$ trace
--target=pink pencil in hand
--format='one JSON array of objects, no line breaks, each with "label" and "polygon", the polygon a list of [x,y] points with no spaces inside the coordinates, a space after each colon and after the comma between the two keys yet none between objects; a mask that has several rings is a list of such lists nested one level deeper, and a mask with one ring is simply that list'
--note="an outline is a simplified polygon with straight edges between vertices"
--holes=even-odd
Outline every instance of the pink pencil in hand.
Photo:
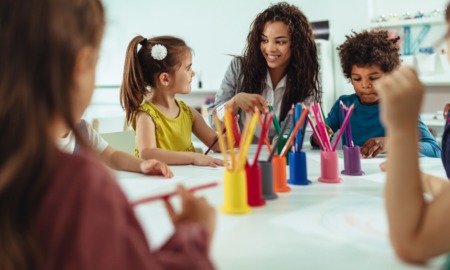
[{"label": "pink pencil in hand", "polygon": [[[178,194],[179,193],[174,191],[169,193],[151,196],[146,198],[140,199],[130,203],[131,206],[134,207],[140,204],[147,203],[158,200],[163,199],[161,200],[165,200],[173,196]],[[217,182],[201,185],[194,187],[188,189],[189,192],[194,192],[199,190],[218,186]]]}]

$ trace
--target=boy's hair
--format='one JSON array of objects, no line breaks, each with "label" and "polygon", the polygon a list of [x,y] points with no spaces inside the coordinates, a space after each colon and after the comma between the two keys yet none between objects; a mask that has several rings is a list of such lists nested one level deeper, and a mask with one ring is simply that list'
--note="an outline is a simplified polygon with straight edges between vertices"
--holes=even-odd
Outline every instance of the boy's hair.
[{"label": "boy's hair", "polygon": [[352,32],[354,34],[346,37],[346,41],[336,49],[338,50],[342,69],[344,74],[347,79],[351,80],[352,67],[355,65],[359,67],[364,67],[374,65],[378,65],[386,73],[390,72],[400,65],[400,59],[399,48],[397,44],[398,38],[390,39],[387,31],[369,31],[365,30],[360,33]]},{"label": "boy's hair", "polygon": [[36,238],[34,225],[36,212],[45,194],[48,181],[52,178],[56,155],[56,145],[51,133],[48,129],[55,117],[60,117],[69,128],[74,128],[74,122],[71,103],[71,98],[74,93],[74,69],[80,50],[85,46],[99,47],[104,25],[104,10],[99,0],[29,0],[25,1],[9,0],[1,0],[0,5],[0,97],[2,104],[0,111],[0,257],[0,269],[41,269],[44,256],[42,249]]},{"label": "boy's hair", "polygon": [[313,36],[311,27],[305,15],[295,6],[282,2],[271,6],[258,15],[253,22],[247,38],[247,45],[241,58],[242,64],[242,71],[241,75],[243,79],[241,92],[261,94],[265,87],[265,83],[267,71],[267,63],[260,49],[261,37],[266,22],[275,22],[280,21],[286,24],[289,28],[291,47],[291,58],[286,70],[287,76],[286,90],[282,102],[280,113],[280,120],[283,120],[286,116],[293,103],[301,102],[310,97],[315,101],[320,101],[321,97],[318,78],[319,66],[316,45]]},{"label": "boy's hair", "polygon": [[[125,110],[127,122],[130,122],[133,114],[139,107],[148,93],[150,89],[156,87],[157,79],[161,73],[166,73],[173,74],[181,65],[182,56],[191,50],[182,39],[171,36],[159,36],[148,39],[141,36],[135,36],[128,45],[125,61],[123,80],[121,88],[121,107]],[[152,55],[152,48],[157,44],[162,45],[167,49],[167,55],[161,60],[155,59]],[[138,49],[138,45],[142,46]]]}]

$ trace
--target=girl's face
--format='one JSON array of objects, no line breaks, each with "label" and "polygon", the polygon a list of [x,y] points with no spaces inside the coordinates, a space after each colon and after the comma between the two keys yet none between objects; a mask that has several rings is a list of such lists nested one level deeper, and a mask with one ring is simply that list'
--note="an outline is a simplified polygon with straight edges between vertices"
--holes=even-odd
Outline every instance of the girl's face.
[{"label": "girl's face", "polygon": [[351,81],[354,88],[355,92],[358,97],[361,104],[367,105],[374,104],[378,103],[379,98],[373,88],[373,82],[383,77],[385,73],[381,69],[378,65],[373,65],[369,66],[359,67],[357,65],[353,65],[352,70],[351,77]]},{"label": "girl's face", "polygon": [[192,79],[195,75],[195,73],[192,68],[192,55],[191,53],[188,49],[183,55],[181,58],[181,64],[178,70],[176,71],[175,72],[173,88],[171,89],[174,89],[176,93],[183,94],[187,94],[191,92],[191,83]]},{"label": "girl's face", "polygon": [[288,27],[285,23],[280,21],[274,22],[266,22],[264,26],[263,31],[261,35],[261,41],[260,48],[262,53],[266,60],[267,64],[270,69],[280,69],[285,70],[290,61],[291,53],[291,44],[289,31]]}]

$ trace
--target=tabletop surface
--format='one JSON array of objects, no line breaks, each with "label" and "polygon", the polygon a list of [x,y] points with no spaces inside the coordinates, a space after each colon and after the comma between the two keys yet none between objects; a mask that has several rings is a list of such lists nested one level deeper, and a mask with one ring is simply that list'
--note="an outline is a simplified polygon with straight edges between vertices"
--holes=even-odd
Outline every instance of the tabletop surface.
[{"label": "tabletop surface", "polygon": [[[124,172],[116,172],[118,181],[130,201],[157,194],[173,191],[179,182],[189,187],[218,181],[220,186],[195,192],[199,196],[204,196],[217,210],[217,226],[212,246],[211,255],[217,269],[325,269],[412,269],[440,269],[444,259],[443,255],[422,266],[406,264],[398,259],[389,242],[383,195],[384,191],[385,174],[379,170],[379,164],[384,161],[384,157],[361,160],[361,168],[366,174],[362,176],[351,176],[339,175],[344,180],[338,184],[327,184],[316,181],[320,175],[320,150],[305,150],[307,158],[307,175],[312,184],[308,186],[289,186],[293,189],[287,193],[278,193],[278,199],[266,201],[266,206],[252,208],[251,214],[233,215],[221,213],[219,209],[223,202],[223,193],[222,184],[224,167],[217,168],[190,166],[171,166],[175,176],[171,179]],[[153,249],[161,245],[173,233],[173,228],[162,202],[158,201],[140,205],[135,208],[138,217]],[[437,176],[446,177],[440,159],[420,158],[421,169]],[[339,153],[339,168],[343,169],[343,155]],[[171,200],[178,207],[179,199],[175,197]],[[267,158],[267,152],[263,150],[262,158]],[[254,146],[248,156],[254,155]]]}]

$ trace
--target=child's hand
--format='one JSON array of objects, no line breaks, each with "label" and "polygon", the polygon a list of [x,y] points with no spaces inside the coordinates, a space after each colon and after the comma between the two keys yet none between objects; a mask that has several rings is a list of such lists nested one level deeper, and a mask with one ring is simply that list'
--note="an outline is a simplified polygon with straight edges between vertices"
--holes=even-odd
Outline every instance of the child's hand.
[{"label": "child's hand", "polygon": [[214,208],[208,204],[205,198],[198,198],[191,194],[187,189],[180,185],[176,187],[181,199],[181,212],[177,214],[169,200],[164,200],[165,205],[169,215],[175,227],[180,224],[184,222],[191,222],[196,223],[205,228],[208,231],[209,243],[212,238],[215,230],[216,222],[216,216]]},{"label": "child's hand", "polygon": [[447,103],[444,108],[443,113],[443,115],[444,119],[447,119],[447,115],[450,109],[450,103]]},{"label": "child's hand", "polygon": [[212,166],[210,167],[224,166],[224,164],[223,160],[222,160],[215,158],[199,153],[192,153],[194,156],[193,165],[202,166]]},{"label": "child's hand", "polygon": [[173,177],[173,173],[170,169],[167,164],[154,159],[149,159],[151,160],[143,160],[140,165],[141,172],[148,175],[162,175],[167,178],[169,178]]},{"label": "child's hand", "polygon": [[332,129],[328,126],[326,124],[326,129],[328,137],[331,138],[333,137],[334,133]]},{"label": "child's hand", "polygon": [[362,147],[360,149],[361,156],[364,158],[373,157],[375,157],[381,153],[383,153],[387,151],[386,142],[386,138],[384,137],[376,137],[370,139],[366,141]]},{"label": "child's hand", "polygon": [[260,111],[265,113],[268,109],[268,105],[266,101],[262,96],[258,94],[240,93],[233,97],[234,101],[238,107],[247,113],[253,114],[255,111],[255,107]]},{"label": "child's hand", "polygon": [[415,71],[409,67],[402,66],[398,70],[391,73],[378,80],[373,84],[381,99],[381,118],[387,129],[404,130],[408,127],[408,130],[417,129],[417,118],[419,114],[424,88],[422,84],[421,84]]}]

